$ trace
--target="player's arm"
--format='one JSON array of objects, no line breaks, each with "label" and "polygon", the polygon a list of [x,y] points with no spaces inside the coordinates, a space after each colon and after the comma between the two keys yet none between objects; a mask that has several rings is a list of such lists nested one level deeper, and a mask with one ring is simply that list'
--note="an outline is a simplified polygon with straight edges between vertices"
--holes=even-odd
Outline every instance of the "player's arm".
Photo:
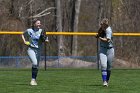
[{"label": "player's arm", "polygon": [[103,37],[105,38],[99,37],[100,40],[106,42],[108,42],[110,39]]},{"label": "player's arm", "polygon": [[102,33],[102,28],[100,27],[96,35],[94,36],[97,38],[99,38],[101,33]]},{"label": "player's arm", "polygon": [[106,42],[110,42],[112,33],[111,29],[107,29],[106,32],[106,37],[99,37],[100,40]]},{"label": "player's arm", "polygon": [[30,42],[25,39],[24,34],[21,35],[23,41],[25,45],[30,45]]}]

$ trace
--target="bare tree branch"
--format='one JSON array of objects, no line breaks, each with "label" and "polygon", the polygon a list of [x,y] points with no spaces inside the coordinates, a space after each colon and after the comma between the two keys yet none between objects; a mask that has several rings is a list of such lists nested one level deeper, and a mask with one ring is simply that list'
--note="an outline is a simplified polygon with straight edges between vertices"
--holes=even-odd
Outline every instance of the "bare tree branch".
[{"label": "bare tree branch", "polygon": [[31,4],[34,0],[30,0],[27,5]]},{"label": "bare tree branch", "polygon": [[29,18],[36,18],[48,15],[52,12],[49,12],[41,15],[30,16]]},{"label": "bare tree branch", "polygon": [[46,12],[52,9],[55,9],[55,7],[51,7],[49,8],[48,8],[37,14],[33,16],[28,17],[31,18],[35,18],[45,16],[51,14],[51,12],[45,13]]}]

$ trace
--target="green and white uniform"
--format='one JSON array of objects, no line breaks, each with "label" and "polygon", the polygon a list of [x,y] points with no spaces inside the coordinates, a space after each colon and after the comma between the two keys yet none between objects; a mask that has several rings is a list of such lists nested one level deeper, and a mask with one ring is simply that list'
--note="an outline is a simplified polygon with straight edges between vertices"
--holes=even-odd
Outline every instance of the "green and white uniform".
[{"label": "green and white uniform", "polygon": [[43,30],[41,29],[35,29],[29,28],[31,29],[27,29],[23,34],[27,42],[28,40],[30,42],[30,46],[29,44],[27,52],[30,59],[32,63],[32,78],[35,79],[36,79],[38,71],[39,64],[40,58],[41,52],[40,54],[41,50],[42,44],[45,40],[44,41],[45,37],[44,35],[43,37]]},{"label": "green and white uniform", "polygon": [[106,38],[110,40],[107,42],[101,40],[100,43],[100,54],[99,55],[101,64],[102,76],[103,81],[107,81],[108,83],[110,76],[111,72],[111,68],[114,56],[113,40],[112,30],[111,27],[108,27],[105,32],[106,33],[104,37],[102,38]]},{"label": "green and white uniform", "polygon": [[109,42],[100,41],[100,58],[101,66],[102,70],[110,70],[111,69],[111,65],[114,57],[114,53],[113,42],[113,38],[112,31],[111,27],[108,27],[106,30],[106,36],[104,36],[105,38],[110,39]]},{"label": "green and white uniform", "polygon": [[25,34],[23,34],[30,43],[30,46],[29,44],[27,52],[31,61],[33,65],[34,67],[34,65],[37,66],[38,66],[40,58],[40,49],[42,45],[42,43],[41,34],[43,30],[41,29],[35,29],[29,28],[31,29],[27,29],[24,33]]}]

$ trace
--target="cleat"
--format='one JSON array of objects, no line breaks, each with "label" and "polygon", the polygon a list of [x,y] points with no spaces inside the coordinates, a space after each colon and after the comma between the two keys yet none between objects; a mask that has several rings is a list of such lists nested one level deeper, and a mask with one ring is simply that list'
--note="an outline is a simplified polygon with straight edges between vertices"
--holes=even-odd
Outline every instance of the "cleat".
[{"label": "cleat", "polygon": [[32,86],[36,86],[37,84],[36,80],[31,80],[30,85]]},{"label": "cleat", "polygon": [[108,84],[105,80],[103,83],[103,86],[108,87]]}]

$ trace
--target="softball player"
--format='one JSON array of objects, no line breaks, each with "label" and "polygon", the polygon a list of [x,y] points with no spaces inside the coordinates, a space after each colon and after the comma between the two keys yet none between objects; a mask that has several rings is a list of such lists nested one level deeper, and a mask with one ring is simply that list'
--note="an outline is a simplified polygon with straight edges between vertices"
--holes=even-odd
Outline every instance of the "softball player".
[{"label": "softball player", "polygon": [[33,27],[28,29],[22,34],[22,38],[24,42],[24,44],[28,46],[28,48],[27,53],[32,63],[32,78],[30,84],[31,85],[37,85],[36,79],[37,77],[39,64],[40,58],[40,52],[42,44],[42,42],[48,41],[47,42],[49,41],[47,39],[46,41],[46,36],[43,30],[40,28],[41,24],[40,20],[34,20],[33,23]]},{"label": "softball player", "polygon": [[103,19],[101,22],[101,26],[102,32],[100,32],[104,34],[100,35],[98,33],[97,37],[99,38],[100,42],[100,51],[99,55],[101,64],[101,70],[102,74],[103,86],[108,86],[109,79],[111,74],[111,69],[112,63],[114,56],[113,40],[111,39],[113,38],[112,34],[112,30],[110,26],[109,27],[109,23],[108,19],[104,18],[106,19]]}]

